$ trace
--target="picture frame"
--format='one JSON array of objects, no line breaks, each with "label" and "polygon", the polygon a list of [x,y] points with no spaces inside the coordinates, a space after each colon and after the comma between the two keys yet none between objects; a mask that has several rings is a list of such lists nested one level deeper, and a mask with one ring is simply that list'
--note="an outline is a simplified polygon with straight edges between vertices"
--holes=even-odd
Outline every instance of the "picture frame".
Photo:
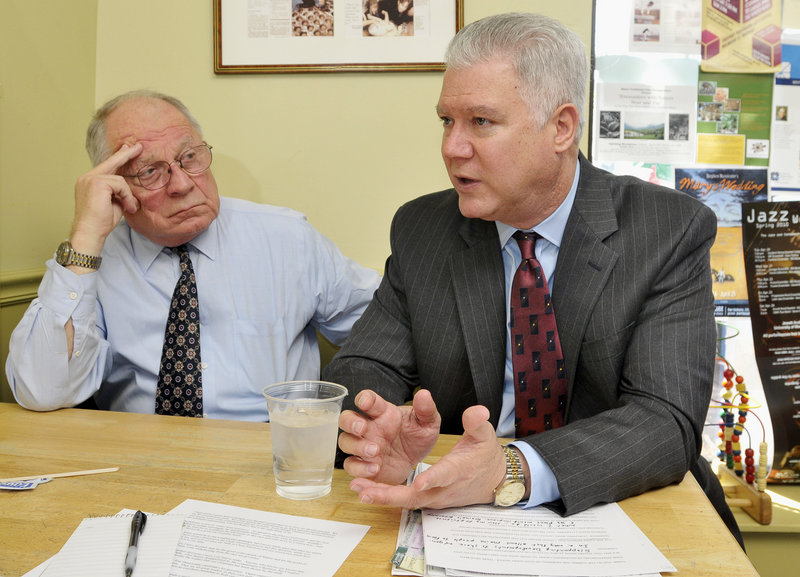
[{"label": "picture frame", "polygon": [[440,71],[444,69],[443,57],[447,44],[463,25],[463,0],[214,0],[214,73],[219,74],[243,74],[376,71]]}]

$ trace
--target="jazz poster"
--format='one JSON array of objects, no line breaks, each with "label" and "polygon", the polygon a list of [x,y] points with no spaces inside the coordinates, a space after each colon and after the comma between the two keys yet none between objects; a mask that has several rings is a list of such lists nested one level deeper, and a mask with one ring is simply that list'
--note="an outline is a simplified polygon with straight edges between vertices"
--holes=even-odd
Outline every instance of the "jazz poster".
[{"label": "jazz poster", "polygon": [[750,312],[756,360],[772,424],[774,439],[774,459],[768,479],[770,483],[800,483],[800,202],[757,202],[743,204],[743,244]]}]

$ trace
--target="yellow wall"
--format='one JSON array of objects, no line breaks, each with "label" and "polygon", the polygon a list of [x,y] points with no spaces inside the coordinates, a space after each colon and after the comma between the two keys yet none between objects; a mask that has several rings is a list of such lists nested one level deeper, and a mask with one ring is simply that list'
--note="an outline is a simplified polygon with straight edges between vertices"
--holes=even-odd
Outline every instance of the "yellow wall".
[{"label": "yellow wall", "polygon": [[[137,88],[152,88],[181,97],[202,124],[207,141],[215,147],[213,169],[222,194],[295,208],[307,214],[310,221],[358,262],[381,271],[388,252],[388,229],[393,212],[406,200],[450,186],[439,155],[440,124],[434,110],[440,88],[441,72],[232,75],[213,74],[213,1],[188,0],[69,0],[3,0],[0,4],[0,236],[0,342],[4,367],[9,335],[24,306],[34,295],[45,262],[70,229],[75,178],[90,166],[82,145],[86,126],[94,108],[118,93]],[[518,10],[546,12],[559,18],[583,37],[588,49],[591,39],[591,0],[554,3],[549,0],[464,0],[466,23],[493,13]],[[3,371],[0,400],[10,400]]]},{"label": "yellow wall", "polygon": [[[94,107],[97,1],[93,0],[36,0],[2,0],[0,7],[0,308],[0,340],[3,368],[7,354],[8,337],[38,285],[44,262],[52,254],[57,243],[67,236],[73,212],[73,188],[75,176],[90,166],[83,148],[83,134]],[[11,401],[3,370],[0,401]]]}]

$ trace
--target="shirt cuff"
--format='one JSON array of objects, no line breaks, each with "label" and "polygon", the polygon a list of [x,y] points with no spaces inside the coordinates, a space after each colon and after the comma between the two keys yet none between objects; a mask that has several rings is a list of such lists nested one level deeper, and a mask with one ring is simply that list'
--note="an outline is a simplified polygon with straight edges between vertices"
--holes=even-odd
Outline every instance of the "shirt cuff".
[{"label": "shirt cuff", "polygon": [[541,456],[532,446],[527,443],[522,442],[518,443],[514,442],[509,444],[520,451],[527,462],[531,477],[528,481],[531,488],[531,493],[528,501],[522,504],[527,508],[554,501],[560,499],[560,492],[558,488],[556,479],[552,471]]},{"label": "shirt cuff", "polygon": [[51,311],[66,318],[91,314],[96,310],[97,272],[79,275],[57,264],[50,259],[47,263],[47,269],[40,285],[38,292],[39,301]]}]

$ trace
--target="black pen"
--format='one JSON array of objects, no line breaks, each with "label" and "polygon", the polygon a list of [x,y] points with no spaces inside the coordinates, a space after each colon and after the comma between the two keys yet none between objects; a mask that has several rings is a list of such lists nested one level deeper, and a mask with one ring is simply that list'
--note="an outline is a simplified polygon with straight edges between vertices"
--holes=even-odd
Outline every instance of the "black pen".
[{"label": "black pen", "polygon": [[147,518],[145,514],[139,510],[134,514],[131,525],[131,532],[128,549],[125,560],[125,577],[131,577],[137,560],[138,544],[139,535],[143,532]]}]

